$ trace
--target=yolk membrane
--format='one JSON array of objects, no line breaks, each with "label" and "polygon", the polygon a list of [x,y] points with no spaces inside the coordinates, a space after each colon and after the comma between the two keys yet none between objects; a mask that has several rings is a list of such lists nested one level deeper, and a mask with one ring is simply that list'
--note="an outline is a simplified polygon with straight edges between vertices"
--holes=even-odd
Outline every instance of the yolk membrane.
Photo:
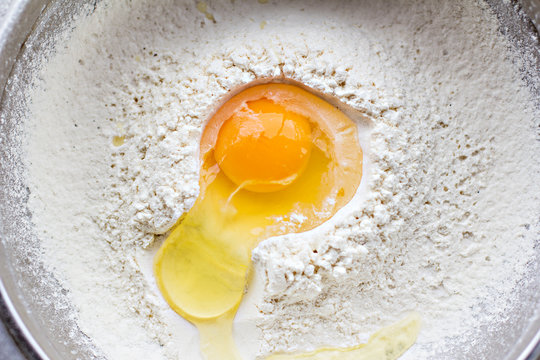
[{"label": "yolk membrane", "polygon": [[248,190],[258,192],[272,192],[284,188],[298,178],[304,170],[308,162],[311,152],[311,128],[307,118],[292,112],[288,112],[281,106],[267,99],[262,99],[247,103],[246,108],[237,112],[223,124],[219,132],[215,149],[215,158],[221,170],[237,185]]},{"label": "yolk membrane", "polygon": [[[209,360],[240,360],[232,336],[232,322],[246,289],[251,269],[251,251],[260,241],[272,236],[309,230],[323,223],[352,198],[360,182],[362,174],[362,150],[359,145],[356,125],[338,109],[320,98],[297,86],[281,84],[266,84],[249,88],[235,95],[216,112],[205,128],[201,141],[200,194],[192,208],[172,230],[155,257],[154,270],[159,288],[172,309],[199,328],[202,354]],[[384,354],[400,354],[414,343],[417,331],[408,331],[416,320],[399,327],[408,334],[406,341],[399,341],[400,348],[386,335],[367,344],[348,349],[335,350],[341,355],[346,350],[356,353],[352,358],[365,359],[362,354],[385,345]],[[344,357],[324,357],[334,350],[324,349],[311,354],[297,355],[276,355],[270,358],[340,359]],[[394,359],[398,356],[391,355],[383,359]]]}]

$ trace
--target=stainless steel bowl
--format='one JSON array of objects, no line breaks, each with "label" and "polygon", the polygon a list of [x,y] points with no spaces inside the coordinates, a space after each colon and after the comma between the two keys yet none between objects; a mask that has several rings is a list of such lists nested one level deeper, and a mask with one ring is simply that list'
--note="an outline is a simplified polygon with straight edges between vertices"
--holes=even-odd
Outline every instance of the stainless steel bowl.
[{"label": "stainless steel bowl", "polygon": [[[23,170],[19,150],[21,145],[17,136],[19,117],[11,101],[24,101],[24,86],[31,78],[29,63],[50,44],[51,34],[63,28],[83,4],[95,4],[96,0],[71,1],[67,0],[52,1],[44,0],[3,0],[0,4],[0,126],[0,292],[10,317],[4,320],[16,336],[19,344],[28,356],[45,359],[76,359],[101,358],[100,353],[80,330],[73,318],[65,290],[39,262],[39,238],[32,232],[31,215],[26,206],[28,193],[22,178]],[[537,244],[537,258],[529,264],[529,275],[519,292],[519,298],[523,300],[521,304],[508,313],[509,323],[499,329],[486,329],[486,336],[480,350],[481,358],[533,360],[540,359],[540,275],[540,240]],[[488,0],[487,2],[498,15],[502,24],[501,31],[509,34],[517,40],[518,50],[536,58],[539,66],[523,76],[538,80],[540,64],[540,47],[538,37],[538,26],[540,22],[540,0],[524,0],[522,5],[515,2]],[[516,11],[521,5],[528,17]],[[540,91],[537,97],[540,101]]]}]

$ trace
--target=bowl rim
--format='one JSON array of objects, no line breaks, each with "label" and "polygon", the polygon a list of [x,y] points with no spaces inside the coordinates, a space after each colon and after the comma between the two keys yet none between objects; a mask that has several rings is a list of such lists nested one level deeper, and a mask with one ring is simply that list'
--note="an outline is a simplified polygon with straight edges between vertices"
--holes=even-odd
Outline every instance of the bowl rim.
[{"label": "bowl rim", "polygon": [[28,328],[20,316],[13,303],[9,297],[1,279],[0,280],[0,318],[21,354],[27,359],[32,360],[46,360],[50,359],[43,349],[33,336]]}]

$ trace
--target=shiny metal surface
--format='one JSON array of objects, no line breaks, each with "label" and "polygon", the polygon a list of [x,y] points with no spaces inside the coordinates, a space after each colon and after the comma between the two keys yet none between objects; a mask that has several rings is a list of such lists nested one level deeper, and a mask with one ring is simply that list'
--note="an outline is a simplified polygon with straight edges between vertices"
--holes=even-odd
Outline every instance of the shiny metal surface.
[{"label": "shiny metal surface", "polygon": [[[78,328],[73,319],[65,291],[36,259],[39,251],[39,238],[32,232],[31,216],[26,207],[27,191],[21,176],[23,170],[18,151],[20,147],[17,136],[19,118],[16,112],[5,110],[13,108],[11,100],[24,98],[24,85],[31,76],[31,71],[24,66],[46,49],[49,34],[59,28],[84,3],[95,3],[90,0],[77,1],[61,0],[49,5],[47,0],[0,0],[0,100],[0,191],[0,293],[10,315],[9,324],[19,335],[19,342],[23,342],[29,347],[25,356],[53,359],[101,358],[100,353]],[[521,289],[519,295],[523,300],[523,306],[509,313],[509,318],[520,326],[502,328],[502,330],[484,329],[495,334],[490,343],[483,344],[490,359],[518,360],[531,360],[540,359],[540,275],[540,241],[539,257],[531,263],[529,284]],[[520,15],[512,12],[516,9],[514,1],[507,3],[487,0],[509,32],[523,38],[528,37],[528,42],[531,46],[523,47],[524,52],[535,52],[540,60],[538,38],[534,39],[534,26]],[[523,9],[535,23],[538,29],[540,22],[540,0],[523,0]],[[32,244],[36,252],[28,251],[28,244]],[[513,346],[507,347],[505,341],[511,341]],[[539,76],[538,72],[524,76]]]}]

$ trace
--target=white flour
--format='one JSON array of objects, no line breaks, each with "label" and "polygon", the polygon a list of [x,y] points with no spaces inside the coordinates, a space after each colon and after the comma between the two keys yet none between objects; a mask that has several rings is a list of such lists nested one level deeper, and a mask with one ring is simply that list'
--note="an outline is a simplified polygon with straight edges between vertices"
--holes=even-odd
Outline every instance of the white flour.
[{"label": "white flour", "polygon": [[[512,293],[532,255],[539,211],[539,144],[533,131],[538,122],[529,91],[524,86],[505,40],[497,31],[497,21],[484,4],[471,1],[359,2],[263,2],[237,1],[199,3],[191,1],[108,1],[100,3],[92,16],[80,18],[45,66],[30,99],[27,154],[32,213],[36,229],[43,234],[44,260],[65,285],[78,312],[80,327],[110,359],[198,358],[197,332],[167,307],[156,288],[151,273],[151,257],[171,224],[192,205],[198,190],[198,140],[206,120],[230,89],[258,78],[284,75],[340,99],[373,119],[366,149],[371,165],[364,177],[362,195],[330,222],[312,232],[268,239],[254,251],[257,276],[237,317],[237,342],[245,355],[253,358],[273,351],[311,349],[325,345],[351,345],[367,339],[368,334],[415,309],[423,315],[424,327],[417,344],[403,358],[459,358],[474,346],[479,326],[499,327],[514,299]],[[125,144],[115,148],[112,137],[125,136]]]}]

